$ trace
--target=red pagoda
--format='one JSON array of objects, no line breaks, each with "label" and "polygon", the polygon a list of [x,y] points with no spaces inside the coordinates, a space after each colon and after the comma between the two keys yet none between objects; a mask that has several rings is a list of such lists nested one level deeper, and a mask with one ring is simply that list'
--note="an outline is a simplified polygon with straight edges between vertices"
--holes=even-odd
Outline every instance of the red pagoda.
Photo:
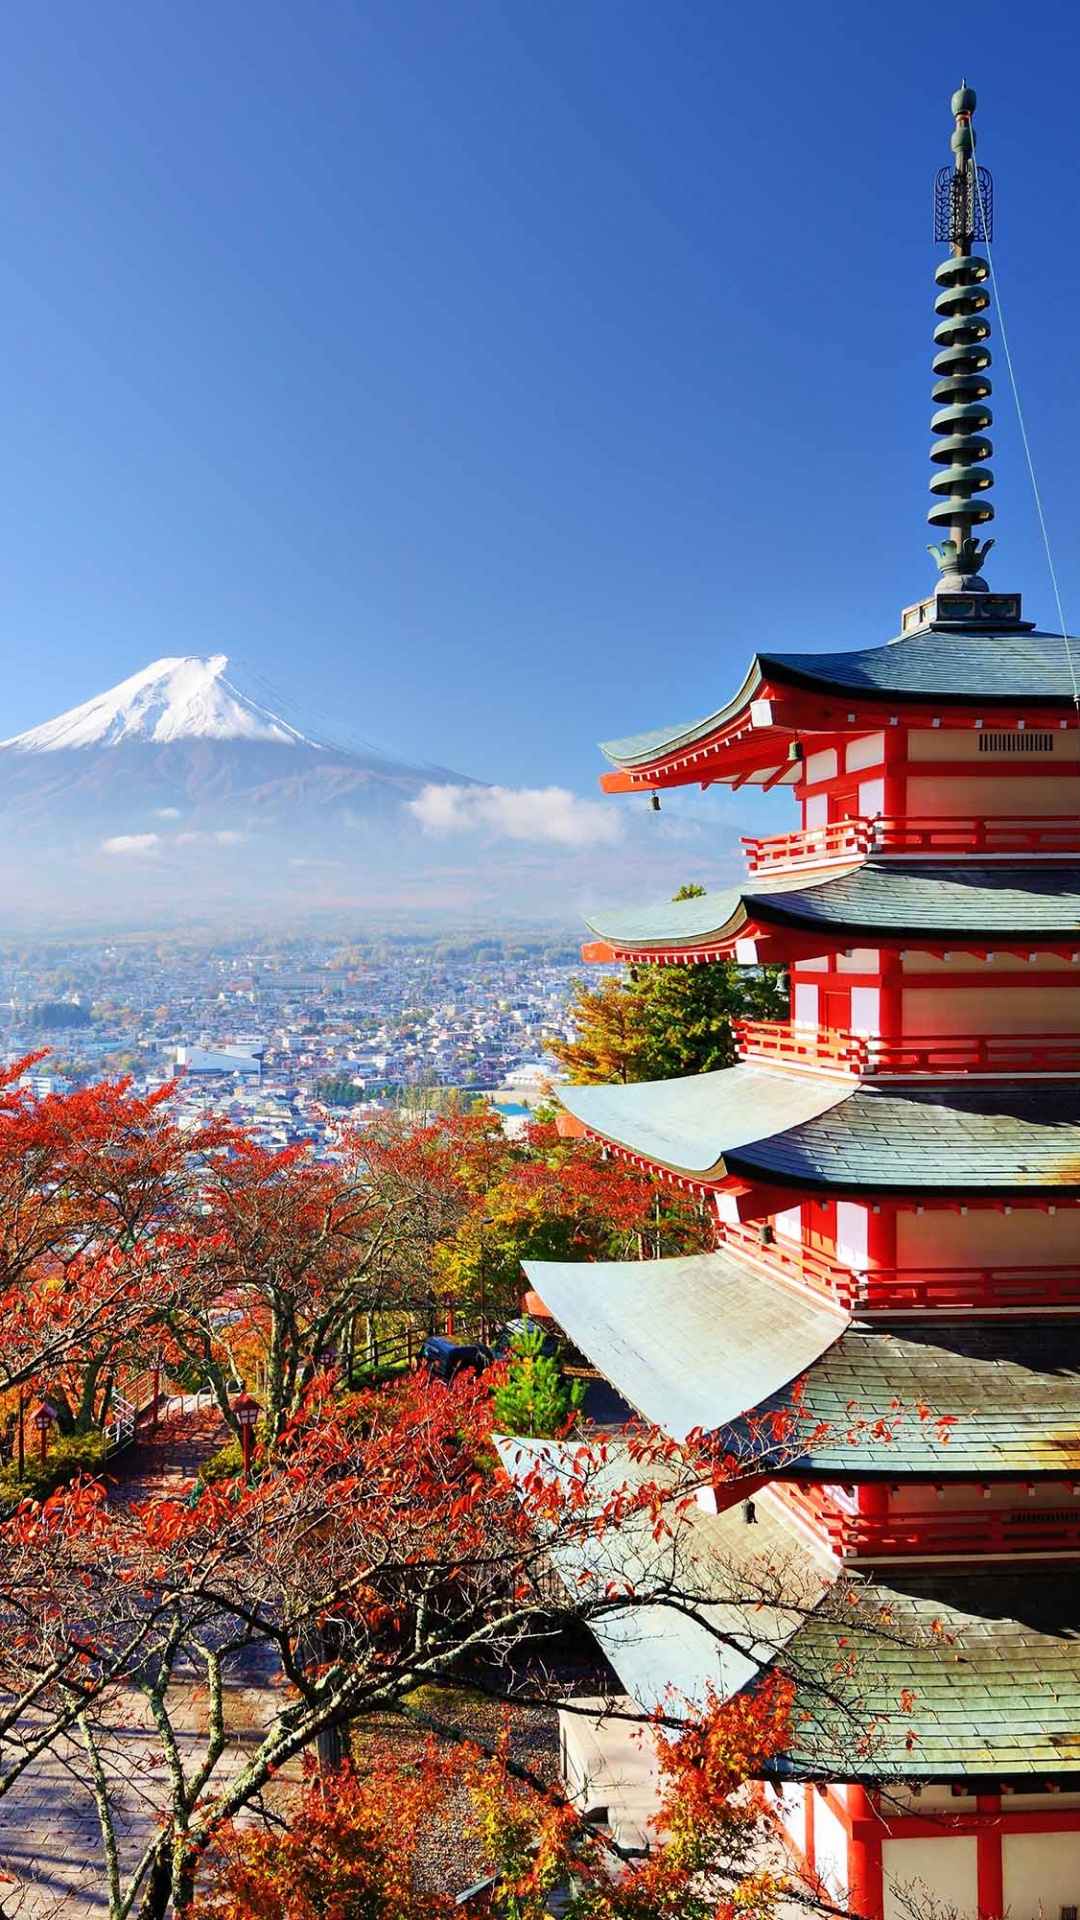
[{"label": "red pagoda", "polygon": [[[567,1334],[642,1416],[678,1439],[695,1430],[739,1432],[751,1411],[784,1406],[796,1385],[813,1440],[715,1494],[700,1552],[801,1556],[827,1580],[855,1575],[897,1633],[861,1647],[860,1702],[877,1729],[860,1760],[819,1726],[763,1790],[793,1848],[834,1900],[872,1918],[910,1913],[913,1886],[942,1910],[992,1920],[1076,1920],[1080,1898],[1080,738],[1070,642],[1024,621],[1019,594],[989,589],[978,530],[991,520],[989,336],[991,179],[974,158],[973,92],[954,94],[953,162],[937,177],[935,237],[950,249],[937,269],[933,501],[938,587],[903,613],[897,639],[859,652],[757,655],[735,698],[699,720],[607,744],[606,791],[656,794],[675,785],[789,787],[802,815],[797,832],[748,843],[748,879],[726,891],[596,919],[588,959],[682,965],[781,962],[791,973],[791,1020],[740,1026],[737,1066],[664,1083],[559,1088],[570,1126],[716,1209],[717,1248],[696,1258],[589,1265],[528,1264],[529,1279]],[[622,1688],[642,1704],[703,1677],[738,1686],[756,1666],[744,1647],[694,1646],[669,1623],[604,1646]],[[634,1811],[643,1790],[624,1742],[567,1715],[563,1767],[579,1795]],[[810,1610],[790,1630],[828,1672],[844,1639]]]}]

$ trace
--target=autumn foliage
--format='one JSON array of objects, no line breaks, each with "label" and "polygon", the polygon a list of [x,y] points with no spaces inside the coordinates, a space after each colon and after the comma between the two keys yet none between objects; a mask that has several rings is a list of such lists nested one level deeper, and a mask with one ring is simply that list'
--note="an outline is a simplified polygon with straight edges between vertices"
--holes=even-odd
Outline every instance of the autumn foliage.
[{"label": "autumn foliage", "polygon": [[[709,1231],[697,1210],[662,1196],[648,1179],[539,1123],[513,1143],[489,1114],[448,1113],[421,1125],[391,1115],[321,1162],[304,1150],[270,1151],[225,1122],[180,1129],[169,1089],[143,1099],[121,1082],[39,1101],[17,1085],[23,1063],[0,1076],[0,1396],[9,1444],[18,1402],[47,1394],[64,1433],[95,1433],[140,1370],[177,1389],[208,1388],[225,1423],[241,1382],[257,1385],[263,1407],[253,1470],[117,1498],[107,1478],[79,1477],[44,1501],[12,1499],[0,1514],[0,1801],[49,1748],[80,1751],[102,1831],[102,1882],[112,1919],[156,1920],[197,1907],[206,1920],[439,1916],[448,1903],[415,1877],[415,1836],[456,1804],[500,1889],[500,1910],[533,1920],[553,1887],[572,1879],[589,1917],[690,1913],[703,1874],[715,1914],[717,1876],[750,1886],[741,1786],[782,1737],[784,1701],[768,1688],[737,1711],[716,1703],[697,1725],[684,1706],[641,1736],[658,1740],[666,1824],[647,1863],[622,1860],[545,1781],[520,1776],[503,1741],[476,1748],[461,1730],[407,1767],[389,1758],[308,1779],[283,1827],[251,1825],[252,1810],[318,1747],[382,1716],[411,1724],[419,1688],[461,1698],[470,1690],[551,1707],[559,1697],[558,1674],[533,1652],[645,1595],[686,1612],[687,1593],[672,1591],[671,1548],[697,1484],[735,1466],[653,1435],[575,1440],[559,1473],[526,1454],[511,1468],[493,1437],[493,1411],[510,1371],[444,1388],[416,1375],[354,1391],[351,1355],[360,1319],[482,1300],[496,1313],[517,1305],[524,1255],[586,1259],[697,1247]],[[127,1728],[152,1729],[158,1819],[139,1857],[119,1846],[108,1779]],[[657,1551],[632,1591],[617,1573],[576,1589],[554,1575],[561,1549],[590,1552],[631,1524]],[[237,1750],[234,1704],[255,1688],[261,1711]]]},{"label": "autumn foliage", "polygon": [[676,1738],[644,1733],[655,1744],[662,1783],[662,1809],[650,1851],[643,1859],[621,1859],[607,1835],[585,1824],[560,1792],[514,1776],[506,1737],[487,1755],[467,1745],[449,1749],[431,1741],[421,1759],[408,1765],[383,1756],[362,1777],[347,1763],[331,1778],[310,1776],[288,1830],[266,1832],[230,1825],[219,1835],[211,1887],[195,1901],[196,1920],[447,1920],[457,1909],[454,1893],[424,1883],[423,1844],[438,1827],[455,1826],[470,1847],[479,1900],[516,1920],[547,1920],[553,1895],[582,1920],[652,1920],[674,1914],[681,1920],[770,1920],[787,1885],[782,1874],[752,1862],[759,1817],[746,1788],[782,1749],[789,1732],[790,1688],[776,1678],[750,1696],[726,1703],[713,1698]]}]

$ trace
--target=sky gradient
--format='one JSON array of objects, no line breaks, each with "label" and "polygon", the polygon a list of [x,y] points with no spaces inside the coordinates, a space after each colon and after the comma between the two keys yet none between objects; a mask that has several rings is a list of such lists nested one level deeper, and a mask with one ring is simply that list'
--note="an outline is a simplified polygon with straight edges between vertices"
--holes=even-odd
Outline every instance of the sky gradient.
[{"label": "sky gradient", "polygon": [[[1079,627],[1080,396],[1072,347],[1079,278],[1072,95],[1080,22],[1072,6],[989,0],[958,15],[935,4],[734,6],[725,0],[375,0],[260,0],[260,5],[63,0],[7,12],[0,91],[0,623],[6,656],[0,734],[31,726],[164,654],[224,651],[279,688],[309,725],[430,759],[507,786],[563,785],[595,794],[596,740],[701,713],[731,693],[754,648],[873,645],[895,632],[899,607],[933,586],[926,528],[933,281],[931,178],[949,154],[949,93],[964,73],[979,92],[980,157],[996,176],[998,271],[1070,624]],[[1053,607],[997,337],[993,586],[1024,589],[1028,611],[1049,625]]]}]

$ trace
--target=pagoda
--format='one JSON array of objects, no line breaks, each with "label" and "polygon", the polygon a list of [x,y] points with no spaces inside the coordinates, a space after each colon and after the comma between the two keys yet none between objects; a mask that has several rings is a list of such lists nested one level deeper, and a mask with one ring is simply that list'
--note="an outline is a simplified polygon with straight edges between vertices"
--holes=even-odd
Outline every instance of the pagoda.
[{"label": "pagoda", "polygon": [[[674,1437],[723,1431],[735,1452],[766,1411],[798,1401],[807,1445],[758,1449],[745,1474],[703,1500],[701,1555],[790,1554],[871,1594],[896,1634],[862,1637],[859,1696],[877,1731],[860,1755],[818,1729],[802,1736],[763,1794],[795,1854],[835,1902],[872,1919],[910,1914],[913,1886],[938,1910],[990,1920],[1078,1920],[1080,1881],[1080,736],[1075,674],[1080,646],[1024,620],[1020,594],[986,584],[990,503],[990,174],[975,161],[974,93],[964,84],[953,97],[952,160],[936,178],[935,237],[948,248],[936,271],[931,527],[939,579],[886,644],[846,653],[758,653],[734,698],[700,719],[607,744],[606,791],[656,796],[672,786],[788,787],[801,813],[796,832],[746,842],[748,875],[738,886],[669,904],[598,915],[584,954],[594,961],[682,965],[782,963],[791,975],[791,1019],[739,1025],[735,1067],[662,1083],[559,1087],[566,1125],[715,1210],[715,1250],[696,1257],[607,1264],[527,1263],[530,1282],[570,1338],[643,1418]],[[717,1646],[664,1623],[604,1646],[625,1694],[654,1705],[666,1684],[717,1676]],[[576,1714],[564,1726],[564,1772],[582,1800],[641,1796],[624,1741]],[[810,1608],[789,1629],[826,1672],[836,1670],[846,1636]],[[728,1688],[756,1669],[752,1657],[722,1675]]]}]

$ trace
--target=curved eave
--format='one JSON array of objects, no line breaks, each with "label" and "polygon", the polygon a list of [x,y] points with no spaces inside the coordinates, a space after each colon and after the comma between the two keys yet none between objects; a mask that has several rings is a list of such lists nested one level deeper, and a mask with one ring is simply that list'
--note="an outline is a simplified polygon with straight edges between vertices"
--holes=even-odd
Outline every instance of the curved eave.
[{"label": "curved eave", "polygon": [[1080,938],[1080,869],[1046,869],[1035,875],[1002,869],[905,867],[896,861],[880,867],[864,860],[817,879],[802,875],[789,881],[754,882],[690,900],[595,916],[585,921],[596,940],[582,948],[585,959],[681,963],[735,954],[743,941],[767,943],[777,932],[798,936],[798,948],[785,941],[786,957],[795,957],[808,940],[816,953],[861,943],[889,949],[944,943],[977,951],[1038,944],[1073,949]]},{"label": "curved eave", "polygon": [[737,694],[722,708],[711,714],[679,726],[655,729],[644,733],[601,743],[601,750],[614,767],[627,770],[649,768],[662,759],[694,747],[714,734],[718,733],[748,710],[750,700],[762,685],[759,658],[755,655],[742,685]]},{"label": "curved eave", "polygon": [[712,1253],[651,1261],[601,1262],[522,1262],[526,1275],[566,1334],[645,1420],[681,1442],[693,1431],[712,1431],[779,1392],[837,1342],[851,1321],[849,1313],[828,1300],[811,1298],[748,1266],[724,1249]]},{"label": "curved eave", "polygon": [[[783,763],[797,730],[815,730],[815,713],[783,712],[786,703],[761,699],[769,689],[817,695],[844,708],[866,709],[866,724],[879,725],[884,711],[907,712],[913,718],[928,706],[998,712],[1018,707],[1029,715],[1068,713],[1075,708],[1068,658],[1060,636],[1037,632],[999,634],[931,629],[877,647],[830,655],[755,654],[741,688],[727,705],[695,721],[602,743],[601,749],[616,771],[601,777],[601,785],[609,792],[640,790],[649,786],[692,782],[699,768],[709,781],[763,784],[785,777]],[[834,711],[817,717],[817,726],[859,717]],[[1071,642],[1080,658],[1080,642]]]},{"label": "curved eave", "polygon": [[713,1073],[663,1082],[558,1089],[561,1102],[586,1133],[630,1161],[698,1189],[743,1182],[794,1193],[825,1192],[876,1196],[1005,1199],[1045,1194],[1058,1198],[1080,1197],[1080,1087],[1054,1082],[1021,1088],[1007,1082],[941,1083],[900,1088],[846,1087],[821,1076],[769,1071],[742,1064]]},{"label": "curved eave", "polygon": [[852,1097],[852,1089],[814,1077],[741,1065],[704,1074],[621,1086],[567,1086],[557,1089],[562,1105],[591,1137],[642,1164],[710,1186],[727,1178],[730,1155],[765,1131],[784,1131]]}]

